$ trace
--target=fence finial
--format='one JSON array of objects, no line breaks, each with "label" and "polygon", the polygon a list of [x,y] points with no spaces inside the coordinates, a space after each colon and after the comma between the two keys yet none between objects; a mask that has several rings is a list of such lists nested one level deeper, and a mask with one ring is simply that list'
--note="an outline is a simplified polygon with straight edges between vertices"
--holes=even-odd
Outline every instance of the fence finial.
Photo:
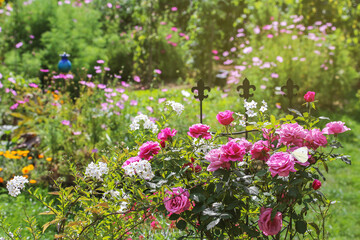
[{"label": "fence finial", "polygon": [[286,85],[281,87],[281,91],[285,92],[284,90],[286,89],[287,90],[285,94],[284,96],[288,98],[289,100],[289,106],[291,109],[292,105],[292,99],[298,94],[294,93],[295,88],[297,90],[299,90],[299,86],[295,85],[291,79],[289,78],[287,81]]},{"label": "fence finial", "polygon": [[242,85],[240,85],[237,87],[237,91],[239,92],[241,88],[243,90],[243,94],[239,93],[239,96],[242,98],[247,99],[251,97],[253,97],[253,93],[250,93],[250,89],[253,89],[254,92],[256,89],[257,88],[253,85],[250,85],[249,79],[245,78]]},{"label": "fence finial", "polygon": [[191,91],[192,91],[194,94],[196,90],[197,91],[197,95],[194,95],[195,99],[199,99],[200,103],[200,123],[202,123],[202,118],[203,120],[202,113],[202,103],[203,99],[208,98],[208,95],[204,95],[206,89],[209,93],[211,91],[210,87],[205,86],[204,82],[203,80],[199,80],[196,87],[192,87]]}]

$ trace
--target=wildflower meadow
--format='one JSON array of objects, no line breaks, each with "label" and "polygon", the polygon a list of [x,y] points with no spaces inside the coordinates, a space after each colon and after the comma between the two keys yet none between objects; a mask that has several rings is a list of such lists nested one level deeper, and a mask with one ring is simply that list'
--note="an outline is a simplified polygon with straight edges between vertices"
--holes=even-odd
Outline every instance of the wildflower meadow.
[{"label": "wildflower meadow", "polygon": [[273,239],[360,239],[360,209],[359,161],[360,137],[360,66],[359,56],[360,3],[350,0],[335,1],[195,0],[58,0],[0,0],[0,239]]}]

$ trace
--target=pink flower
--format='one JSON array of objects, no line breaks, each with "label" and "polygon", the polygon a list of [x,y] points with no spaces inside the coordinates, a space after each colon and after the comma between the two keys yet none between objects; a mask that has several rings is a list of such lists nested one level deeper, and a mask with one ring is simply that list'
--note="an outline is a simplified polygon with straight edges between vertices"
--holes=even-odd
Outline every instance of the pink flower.
[{"label": "pink flower", "polygon": [[178,30],[176,27],[172,27],[171,30],[175,32],[179,31]]},{"label": "pink flower", "polygon": [[294,124],[283,124],[280,129],[276,130],[276,133],[280,135],[279,144],[289,145],[302,146],[307,133],[305,129],[297,123],[292,123]]},{"label": "pink flower", "polygon": [[124,168],[126,166],[132,164],[130,163],[139,162],[143,160],[138,156],[134,156],[136,157],[132,157],[127,160],[123,163],[122,168]]},{"label": "pink flower", "polygon": [[259,228],[263,233],[263,234],[267,236],[272,235],[270,236],[275,235],[279,233],[282,227],[282,213],[278,211],[272,221],[271,218],[272,208],[266,208],[266,210],[263,206],[260,211],[261,212],[258,222]]},{"label": "pink flower", "polygon": [[134,78],[133,78],[135,82],[140,82],[141,81],[139,76],[134,76]]},{"label": "pink flower", "polygon": [[251,152],[252,158],[253,159],[255,159],[267,161],[269,157],[270,156],[268,152],[270,151],[269,146],[268,148],[268,143],[269,142],[260,140],[260,141],[255,142],[252,146]]},{"label": "pink flower", "polygon": [[308,102],[313,102],[315,99],[315,92],[309,91],[304,95],[304,96],[305,101]]},{"label": "pink flower", "polygon": [[227,126],[228,125],[233,121],[234,121],[234,120],[233,116],[232,116],[234,112],[230,111],[231,110],[227,110],[223,112],[219,112],[216,117],[220,124]]},{"label": "pink flower", "polygon": [[187,190],[180,187],[176,187],[178,188],[172,188],[172,191],[167,191],[165,192],[169,195],[164,198],[164,203],[165,207],[170,213],[179,214],[189,209],[190,207],[190,198],[189,200],[190,195],[188,191]]},{"label": "pink flower", "polygon": [[280,76],[276,73],[272,73],[271,76],[273,78],[278,78]]},{"label": "pink flower", "polygon": [[161,103],[166,101],[166,98],[159,98],[158,101],[158,103]]},{"label": "pink flower", "polygon": [[173,7],[172,6],[171,11],[177,11],[179,9],[177,7]]},{"label": "pink flower", "polygon": [[161,74],[163,72],[159,69],[155,69],[154,72],[157,74]]},{"label": "pink flower", "polygon": [[319,189],[321,186],[322,185],[320,181],[316,179],[315,179],[312,184],[312,188],[315,190]]},{"label": "pink flower", "polygon": [[215,171],[219,169],[219,168],[223,168],[229,170],[232,163],[224,161],[225,160],[221,157],[222,153],[220,149],[212,149],[204,158],[210,162],[210,164],[207,168],[207,171]]},{"label": "pink flower", "polygon": [[38,88],[38,85],[34,83],[29,83],[29,87]]},{"label": "pink flower", "polygon": [[68,126],[70,125],[70,121],[68,120],[63,120],[62,119],[61,124]]},{"label": "pink flower", "polygon": [[149,141],[145,143],[139,148],[139,152],[138,155],[140,158],[144,158],[144,159],[148,160],[152,159],[154,155],[156,155],[160,152],[161,148],[158,142],[155,142]]},{"label": "pink flower", "polygon": [[308,130],[305,139],[305,146],[309,148],[311,148],[315,150],[319,147],[321,146],[325,146],[327,144],[327,140],[322,131],[318,129],[311,129],[313,130]]},{"label": "pink flower", "polygon": [[245,148],[246,152],[249,152],[250,151],[252,147],[252,143],[248,141],[244,138],[234,138],[236,139],[231,139],[230,142],[235,142],[239,144]]},{"label": "pink flower", "polygon": [[271,158],[266,162],[269,167],[272,177],[275,177],[276,175],[283,176],[288,176],[290,171],[291,172],[296,172],[295,168],[294,170],[295,161],[292,155],[286,152],[278,152],[269,157]]},{"label": "pink flower", "polygon": [[97,60],[98,65],[99,64],[103,64],[104,62],[104,60]]},{"label": "pink flower", "polygon": [[14,110],[17,109],[18,105],[19,107],[19,103],[17,103],[13,104],[11,107],[10,105],[10,110]]},{"label": "pink flower", "polygon": [[160,133],[158,135],[158,139],[161,140],[165,141],[169,140],[176,135],[177,131],[178,130],[173,129],[172,131],[171,128],[164,128],[166,129],[162,129]]},{"label": "pink flower", "polygon": [[234,141],[231,141],[226,144],[222,146],[221,147],[220,149],[222,153],[222,160],[226,162],[233,161],[243,161],[243,158],[246,153],[246,149],[245,146],[238,143]]},{"label": "pink flower", "polygon": [[211,128],[209,126],[201,124],[195,124],[190,127],[189,128],[189,132],[187,134],[192,137],[197,138],[211,139],[211,134],[207,131]]},{"label": "pink flower", "polygon": [[338,133],[342,133],[346,131],[351,130],[350,128],[346,127],[344,122],[338,121],[334,122],[331,122],[326,124],[326,126],[322,131],[323,134],[328,134],[328,135],[332,134],[337,135]]},{"label": "pink flower", "polygon": [[281,56],[277,56],[276,59],[276,60],[280,62],[280,63],[283,62],[283,58]]},{"label": "pink flower", "polygon": [[23,46],[23,43],[21,42],[18,43],[14,46],[17,48],[21,48],[19,47]]},{"label": "pink flower", "polygon": [[40,69],[40,71],[45,73],[50,71],[47,69]]},{"label": "pink flower", "polygon": [[107,86],[103,84],[99,84],[96,86],[100,89],[105,89],[106,87]]}]

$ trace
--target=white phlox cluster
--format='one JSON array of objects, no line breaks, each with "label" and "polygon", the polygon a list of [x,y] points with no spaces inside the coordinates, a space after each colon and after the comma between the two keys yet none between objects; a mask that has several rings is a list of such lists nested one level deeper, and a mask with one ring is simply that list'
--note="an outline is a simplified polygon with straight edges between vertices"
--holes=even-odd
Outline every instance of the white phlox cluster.
[{"label": "white phlox cluster", "polygon": [[248,117],[253,117],[257,115],[256,111],[255,113],[254,111],[253,108],[254,110],[257,106],[257,101],[256,103],[253,99],[251,102],[247,102],[245,98],[244,102],[244,106],[246,110],[246,113]]},{"label": "white phlox cluster", "polygon": [[102,175],[107,174],[109,170],[106,163],[102,162],[100,162],[97,164],[96,164],[93,162],[91,162],[87,167],[85,173],[86,176],[90,177],[95,178],[102,181]]},{"label": "white phlox cluster", "polygon": [[148,129],[152,131],[153,133],[157,133],[158,131],[158,127],[154,122],[149,119],[147,115],[141,114],[137,116],[136,116],[130,125],[130,130],[133,131],[137,130],[141,127],[140,122],[141,121],[145,122],[143,124],[144,129]]},{"label": "white phlox cluster", "polygon": [[181,115],[181,113],[182,113],[184,109],[184,105],[183,105],[180,103],[179,103],[172,101],[168,101],[167,100],[166,105],[170,105],[172,108],[177,114],[177,115]]},{"label": "white phlox cluster", "polygon": [[154,176],[154,174],[153,174],[150,162],[146,160],[142,160],[142,161],[130,163],[129,165],[123,167],[124,170],[126,175],[131,176],[137,175],[141,178],[147,180],[151,180]]},{"label": "white phlox cluster", "polygon": [[15,197],[21,193],[21,191],[20,190],[24,188],[26,183],[30,182],[25,177],[21,176],[15,176],[13,179],[7,182],[7,188],[11,196]]}]

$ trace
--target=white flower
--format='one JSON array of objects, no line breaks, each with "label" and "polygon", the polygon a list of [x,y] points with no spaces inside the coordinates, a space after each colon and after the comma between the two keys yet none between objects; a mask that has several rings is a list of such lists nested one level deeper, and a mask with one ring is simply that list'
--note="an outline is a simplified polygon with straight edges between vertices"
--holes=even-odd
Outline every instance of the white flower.
[{"label": "white flower", "polygon": [[258,103],[253,100],[251,102],[247,102],[245,98],[244,103],[245,109],[248,110],[255,108],[256,108],[257,104]]},{"label": "white flower", "polygon": [[183,91],[182,89],[181,94],[186,97],[190,97],[192,95],[190,93],[184,90]]},{"label": "white flower", "polygon": [[142,161],[130,163],[129,165],[123,166],[126,175],[131,176],[137,175],[141,178],[147,180],[151,180],[154,176],[154,174],[153,174],[150,162],[146,160],[142,160]]},{"label": "white flower", "polygon": [[85,173],[85,175],[89,177],[93,177],[97,179],[102,181],[103,180],[101,177],[102,175],[107,174],[109,170],[106,163],[102,162],[100,162],[97,164],[96,164],[93,162],[91,162],[87,167]]},{"label": "white flower", "polygon": [[239,123],[240,126],[245,127],[246,127],[246,123],[245,120],[240,120]]},{"label": "white flower", "polygon": [[263,112],[267,111],[267,107],[268,107],[267,103],[263,100],[262,99],[262,104],[263,104],[260,109],[260,110],[258,111]]},{"label": "white flower", "polygon": [[15,197],[21,193],[20,189],[23,189],[25,187],[25,183],[27,183],[29,182],[25,177],[21,176],[15,176],[13,179],[7,182],[7,188],[11,196]]},{"label": "white flower", "polygon": [[246,110],[246,114],[249,116],[247,117],[253,117],[257,116],[257,113],[252,110],[248,110],[247,112]]},{"label": "white flower", "polygon": [[158,131],[158,127],[154,122],[149,119],[147,115],[141,114],[137,116],[133,119],[133,122],[129,125],[131,131],[134,131],[140,129],[141,124],[140,126],[139,122],[142,121],[145,123],[143,125],[144,129],[148,129],[152,131],[153,133],[157,133]]},{"label": "white flower", "polygon": [[173,101],[168,101],[167,100],[166,105],[170,105],[172,108],[177,114],[178,115],[180,115],[184,109],[184,105],[181,104]]}]

